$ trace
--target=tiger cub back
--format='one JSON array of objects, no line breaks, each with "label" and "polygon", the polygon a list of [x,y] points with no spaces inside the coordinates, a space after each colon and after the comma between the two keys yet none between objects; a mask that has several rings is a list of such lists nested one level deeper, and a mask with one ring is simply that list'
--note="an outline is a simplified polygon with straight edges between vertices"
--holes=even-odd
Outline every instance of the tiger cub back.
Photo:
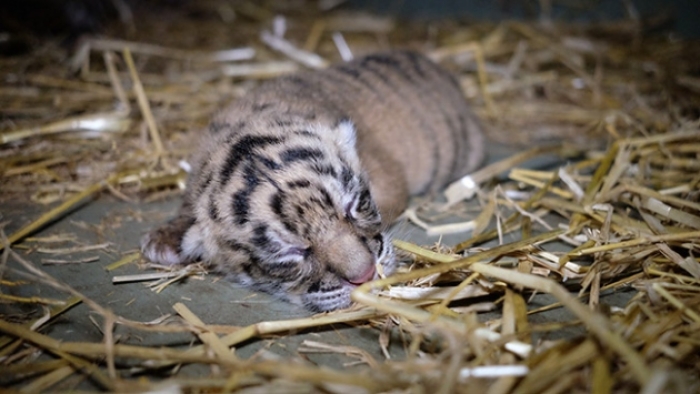
[{"label": "tiger cub back", "polygon": [[168,264],[191,262],[201,258],[235,281],[322,312],[350,305],[350,292],[359,284],[376,278],[378,265],[387,276],[396,270],[392,244],[383,231],[405,209],[409,195],[433,191],[477,167],[484,158],[483,138],[479,123],[470,110],[454,77],[426,58],[414,52],[402,51],[372,55],[325,69],[287,76],[263,83],[214,117],[198,150],[179,217],[145,235],[141,249],[148,259]]}]

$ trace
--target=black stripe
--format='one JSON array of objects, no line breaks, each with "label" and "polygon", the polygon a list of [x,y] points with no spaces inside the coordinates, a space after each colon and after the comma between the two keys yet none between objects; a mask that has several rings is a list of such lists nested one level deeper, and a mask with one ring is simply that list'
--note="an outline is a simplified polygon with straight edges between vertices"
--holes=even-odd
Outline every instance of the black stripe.
[{"label": "black stripe", "polygon": [[285,202],[287,198],[287,194],[283,191],[278,189],[277,192],[270,197],[270,205],[273,211],[278,217],[286,229],[293,234],[297,235],[297,228],[295,224],[291,221],[288,215],[284,212],[284,208]]},{"label": "black stripe", "polygon": [[281,284],[280,282],[287,282],[290,277],[296,277],[298,274],[298,263],[288,262],[281,262],[270,265],[265,264],[258,267],[265,275],[277,279],[277,282],[269,282],[265,283],[265,289],[275,288],[279,289]]},{"label": "black stripe", "polygon": [[282,221],[282,223],[285,227],[286,230],[295,235],[298,235],[298,229],[296,225],[285,217],[285,220]]},{"label": "black stripe", "polygon": [[[211,183],[213,179],[213,172],[209,171],[206,171],[206,175],[202,181],[198,184],[196,189],[195,192],[195,197],[199,197],[204,191]],[[206,169],[206,164],[204,168],[200,173],[204,172],[204,169]]]},{"label": "black stripe", "polygon": [[293,75],[291,76],[283,77],[283,79],[288,81],[298,86],[308,90],[313,89],[316,87],[307,80],[303,78],[298,75]]},{"label": "black stripe", "polygon": [[[454,121],[454,118],[449,115],[445,110],[443,106],[439,108],[446,126],[451,138],[449,145],[452,149],[452,159],[450,164],[449,162],[450,170],[450,174],[452,174],[458,163],[457,151],[459,146],[460,139],[457,134],[458,133],[457,126]],[[434,153],[436,164],[431,174],[432,181],[426,188],[431,189],[437,185],[441,187],[437,182],[445,182],[445,179],[437,179],[438,168],[442,168],[441,161],[442,155],[439,154],[439,142],[436,145],[436,150]]]},{"label": "black stripe", "polygon": [[290,132],[293,134],[306,137],[310,137],[316,140],[320,140],[320,138],[317,134],[312,132],[308,130],[297,130]]},{"label": "black stripe", "polygon": [[368,238],[364,236],[360,235],[357,235],[357,238],[362,242],[360,242],[365,249],[367,250],[370,255],[374,255],[368,243]]},{"label": "black stripe", "polygon": [[230,123],[226,122],[222,122],[212,121],[209,125],[209,132],[213,134],[217,134],[223,130],[228,129],[232,128],[231,127]]},{"label": "black stripe", "polygon": [[369,189],[363,189],[358,198],[359,200],[357,208],[357,211],[361,213],[369,213],[371,210],[371,197]]},{"label": "black stripe", "polygon": [[279,261],[275,261],[273,265],[267,264],[261,265],[261,269],[270,276],[280,278],[288,282],[290,274],[297,274],[298,268],[299,263],[294,261],[284,260]]},{"label": "black stripe", "polygon": [[295,148],[288,149],[282,152],[280,156],[281,160],[286,164],[291,162],[298,161],[320,160],[325,157],[322,151],[316,149],[299,147]]},{"label": "black stripe", "polygon": [[209,200],[208,212],[209,218],[215,222],[220,222],[220,215],[219,210],[214,199],[214,194],[211,194]]},{"label": "black stripe", "polygon": [[415,52],[411,51],[404,51],[406,52],[401,52],[404,56],[408,58],[410,64],[413,70],[420,78],[425,79],[426,76],[422,68],[422,63],[425,63],[424,57]]},{"label": "black stripe", "polygon": [[248,221],[248,216],[250,191],[245,190],[234,194],[233,198],[232,207],[234,214],[236,218],[236,224],[241,225],[245,225]]},{"label": "black stripe", "polygon": [[243,270],[246,274],[252,278],[256,278],[260,276],[260,270],[255,262],[254,257],[253,259],[252,254],[250,254],[248,260],[245,261],[241,263],[241,266]]},{"label": "black stripe", "polygon": [[456,76],[452,73],[441,67],[433,61],[427,60],[421,62],[425,67],[431,70],[437,75],[437,78],[441,78],[450,84],[461,93],[462,89]]},{"label": "black stripe", "polygon": [[322,206],[329,208],[334,208],[334,205],[333,200],[330,194],[325,188],[319,187],[318,189],[323,198],[323,202]]},{"label": "black stripe", "polygon": [[316,293],[320,291],[321,289],[321,281],[316,281],[310,285],[307,291],[309,293]]},{"label": "black stripe", "polygon": [[232,210],[237,224],[242,225],[248,222],[248,215],[250,206],[250,197],[253,192],[260,182],[255,169],[250,163],[243,169],[244,173],[243,177],[245,182],[245,187],[233,195],[232,202]]},{"label": "black stripe", "polygon": [[296,85],[295,94],[298,96],[307,96],[324,103],[330,102],[329,98],[324,90],[320,88],[321,87],[310,78],[305,78],[301,76],[297,75],[284,78],[283,80],[286,80]]},{"label": "black stripe", "polygon": [[[362,59],[361,66],[365,69],[367,74],[375,74],[376,80],[368,84],[372,86],[375,91],[378,88],[380,83],[382,83],[391,89],[394,93],[399,91],[391,80],[390,76],[385,72],[387,67],[382,67],[381,63],[371,61],[371,59]],[[380,67],[375,67],[378,65]]]},{"label": "black stripe", "polygon": [[284,120],[277,118],[270,122],[269,121],[269,126],[272,127],[276,126],[281,127],[288,127],[296,124],[297,123],[291,120]]},{"label": "black stripe", "polygon": [[311,235],[311,231],[312,229],[310,225],[306,225],[300,233],[303,237],[305,239],[309,239]]},{"label": "black stripe", "polygon": [[434,164],[431,171],[430,180],[426,186],[421,192],[424,192],[432,188],[435,181],[437,177],[439,170],[441,167],[441,159],[439,142],[434,139],[432,149],[432,159]]},{"label": "black stripe", "polygon": [[246,135],[233,145],[231,147],[229,151],[225,162],[220,174],[220,180],[222,184],[227,183],[229,179],[238,166],[244,159],[248,158],[254,149],[270,145],[282,143],[284,139],[280,137],[268,136],[256,136]]},{"label": "black stripe", "polygon": [[225,121],[212,121],[209,125],[209,132],[213,134],[217,134],[225,130],[229,131],[238,132],[242,130],[246,125],[246,121],[240,121],[233,125]]},{"label": "black stripe", "polygon": [[253,104],[252,109],[255,112],[261,112],[265,110],[274,106],[274,104],[272,103],[267,102],[263,103],[257,103]]},{"label": "black stripe", "polygon": [[251,239],[251,244],[259,249],[262,249],[270,253],[274,253],[280,250],[279,244],[275,246],[267,234],[267,226],[263,225],[258,225],[253,231],[254,235]]},{"label": "black stripe", "polygon": [[235,126],[232,127],[232,130],[238,132],[245,128],[247,124],[246,121],[238,121]]},{"label": "black stripe", "polygon": [[464,161],[462,156],[465,152],[464,148],[464,144],[468,143],[467,139],[468,133],[468,125],[464,114],[460,113],[458,117],[459,124],[459,128],[453,132],[454,143],[453,146],[453,161],[450,174],[450,177],[454,177],[462,169],[457,167],[463,165]]},{"label": "black stripe", "polygon": [[378,242],[379,246],[379,248],[376,254],[378,257],[381,256],[384,250],[384,238],[381,233],[380,233],[373,237],[374,240]]},{"label": "black stripe", "polygon": [[277,215],[286,230],[293,234],[298,234],[298,230],[296,225],[291,221],[289,217],[284,211],[284,203],[287,197],[286,193],[280,190],[279,190],[270,197],[270,205],[272,209],[273,213]]},{"label": "black stripe", "polygon": [[253,156],[266,167],[271,170],[278,170],[282,168],[280,164],[276,162],[272,159],[268,157],[261,155],[257,155],[257,154]]},{"label": "black stripe", "polygon": [[349,191],[351,187],[350,188],[350,184],[354,176],[354,174],[352,170],[347,166],[343,166],[341,173],[340,179],[342,184],[345,189]]},{"label": "black stripe", "polygon": [[361,72],[355,67],[346,64],[342,64],[337,66],[336,65],[335,69],[347,75],[352,77],[354,79],[360,79],[361,77]]},{"label": "black stripe", "polygon": [[318,163],[314,163],[309,166],[309,170],[313,171],[319,175],[325,175],[330,176],[337,179],[338,175],[336,171],[332,166],[328,165],[323,165]]},{"label": "black stripe", "polygon": [[278,216],[284,216],[283,209],[283,199],[284,201],[286,195],[283,192],[279,191],[278,192],[272,195],[270,199],[270,205],[274,213]]},{"label": "black stripe", "polygon": [[226,246],[231,250],[239,252],[243,252],[251,256],[252,252],[252,251],[249,246],[243,244],[233,240],[228,240],[228,238],[225,242]]},{"label": "black stripe", "polygon": [[[334,68],[336,70],[340,73],[350,77],[350,79],[359,83],[363,85],[367,89],[371,92],[378,94],[376,85],[367,81],[362,77],[362,73],[354,67],[347,65],[341,65]],[[343,84],[347,84],[347,82],[343,80]],[[326,75],[332,75],[330,72]]]},{"label": "black stripe", "polygon": [[382,66],[386,68],[393,69],[397,74],[401,76],[409,82],[414,83],[415,81],[412,75],[405,70],[401,62],[393,56],[384,54],[377,54],[368,56],[362,60],[361,65],[366,68],[371,69],[370,64],[375,63]]},{"label": "black stripe", "polygon": [[307,188],[311,185],[310,181],[303,179],[302,180],[288,181],[287,184],[288,188],[292,189],[303,188]]}]

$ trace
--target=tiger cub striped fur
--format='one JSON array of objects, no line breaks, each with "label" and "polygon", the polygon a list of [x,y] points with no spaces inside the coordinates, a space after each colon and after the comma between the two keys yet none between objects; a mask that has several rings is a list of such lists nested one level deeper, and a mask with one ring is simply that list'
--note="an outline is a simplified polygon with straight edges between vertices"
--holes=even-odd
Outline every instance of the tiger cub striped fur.
[{"label": "tiger cub striped fur", "polygon": [[396,264],[392,245],[384,230],[406,208],[409,195],[435,191],[478,166],[484,158],[484,142],[480,126],[464,98],[457,82],[450,74],[420,54],[406,50],[372,55],[322,70],[281,77],[261,84],[214,117],[198,149],[179,216],[148,234],[142,240],[142,253],[150,260],[165,264],[186,263],[201,259],[235,281],[317,311],[328,311],[349,306],[352,289],[377,277],[377,264],[386,276],[394,272]]}]

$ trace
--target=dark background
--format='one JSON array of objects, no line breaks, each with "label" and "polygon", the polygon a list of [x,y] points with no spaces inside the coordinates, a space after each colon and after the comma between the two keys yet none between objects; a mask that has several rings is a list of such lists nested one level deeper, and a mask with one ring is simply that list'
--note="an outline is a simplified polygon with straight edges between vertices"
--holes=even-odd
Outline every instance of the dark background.
[{"label": "dark background", "polygon": [[[44,35],[65,35],[69,38],[88,32],[99,32],[105,25],[119,16],[119,8],[127,7],[133,13],[144,7],[156,8],[190,7],[198,0],[3,0],[0,15],[0,33],[17,32]],[[671,32],[685,38],[700,38],[700,0],[552,0],[552,20],[595,23],[630,18],[626,5],[632,5],[643,24],[653,24],[655,31]],[[456,18],[466,20],[488,20],[495,21],[503,19],[535,20],[540,18],[540,0],[391,0],[385,1],[363,0],[347,0],[337,7],[348,9],[362,9],[379,14],[421,19]],[[257,5],[272,9],[286,1],[253,1]],[[317,1],[308,1],[309,7],[316,7]]]}]

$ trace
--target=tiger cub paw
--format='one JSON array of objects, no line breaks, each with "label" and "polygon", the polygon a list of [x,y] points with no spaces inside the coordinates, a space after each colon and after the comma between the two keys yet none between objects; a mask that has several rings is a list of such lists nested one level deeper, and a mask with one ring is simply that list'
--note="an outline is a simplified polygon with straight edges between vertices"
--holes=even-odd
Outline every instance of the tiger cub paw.
[{"label": "tiger cub paw", "polygon": [[182,242],[186,232],[192,226],[193,222],[192,218],[182,217],[178,217],[163,225],[152,230],[142,237],[141,242],[141,252],[144,257],[154,263],[169,266],[188,263],[192,262],[192,259],[185,256],[182,252]]}]

